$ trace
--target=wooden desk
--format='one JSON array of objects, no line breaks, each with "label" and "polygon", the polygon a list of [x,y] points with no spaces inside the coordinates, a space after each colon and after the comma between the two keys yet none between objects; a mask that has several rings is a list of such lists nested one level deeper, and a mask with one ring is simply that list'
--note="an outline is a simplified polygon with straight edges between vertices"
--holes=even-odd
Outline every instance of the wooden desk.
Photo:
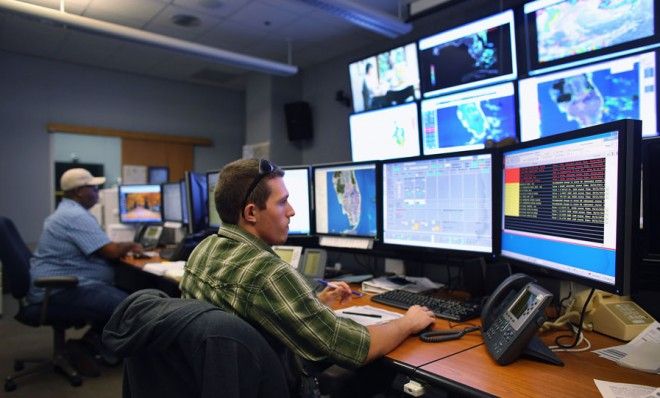
[{"label": "wooden desk", "polygon": [[130,256],[125,256],[120,259],[120,264],[117,266],[115,274],[115,282],[117,286],[128,292],[132,292],[143,289],[152,288],[162,290],[172,297],[180,297],[179,281],[163,275],[158,275],[144,271],[143,268],[146,263],[165,261],[158,256],[146,259],[136,259]]},{"label": "wooden desk", "polygon": [[[584,352],[558,352],[557,354],[564,363],[564,367],[547,364],[523,357],[508,366],[499,366],[489,355],[484,344],[423,366],[417,374],[422,379],[447,388],[476,396],[537,397],[545,396],[550,397],[597,397],[601,396],[593,380],[598,379],[606,381],[647,385],[658,387],[660,383],[660,376],[622,367],[591,352],[593,350],[623,343],[597,333],[587,333],[587,337],[592,343],[591,349]],[[551,342],[559,331],[543,336],[543,340],[547,343]]]}]

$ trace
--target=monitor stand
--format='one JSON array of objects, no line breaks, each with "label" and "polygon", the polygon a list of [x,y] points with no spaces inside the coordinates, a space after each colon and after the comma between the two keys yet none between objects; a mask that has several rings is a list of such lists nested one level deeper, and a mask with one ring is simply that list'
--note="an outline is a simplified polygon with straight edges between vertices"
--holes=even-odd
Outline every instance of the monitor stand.
[{"label": "monitor stand", "polygon": [[560,366],[564,366],[564,364],[555,353],[548,348],[539,338],[537,335],[534,335],[529,342],[527,346],[523,351],[522,354],[540,361]]}]

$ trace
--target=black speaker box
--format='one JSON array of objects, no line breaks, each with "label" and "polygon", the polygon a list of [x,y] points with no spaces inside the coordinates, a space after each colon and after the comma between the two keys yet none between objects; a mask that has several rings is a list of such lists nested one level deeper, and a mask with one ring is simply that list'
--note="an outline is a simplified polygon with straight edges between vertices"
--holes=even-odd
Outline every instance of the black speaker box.
[{"label": "black speaker box", "polygon": [[284,105],[285,116],[287,128],[288,139],[292,141],[294,140],[309,139],[313,138],[313,127],[311,109],[309,103],[302,101],[297,101],[299,102],[288,103]]}]

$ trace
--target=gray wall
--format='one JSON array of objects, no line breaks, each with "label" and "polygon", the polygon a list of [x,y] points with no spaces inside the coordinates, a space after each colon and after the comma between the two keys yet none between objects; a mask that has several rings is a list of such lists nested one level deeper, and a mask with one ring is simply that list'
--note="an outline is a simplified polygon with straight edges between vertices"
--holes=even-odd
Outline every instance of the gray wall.
[{"label": "gray wall", "polygon": [[214,146],[195,149],[195,170],[202,171],[217,168],[230,161],[240,157],[245,128],[245,106],[244,93],[149,78],[51,61],[0,51],[0,162],[0,214],[12,218],[26,242],[33,243],[38,239],[44,218],[49,214],[51,200],[50,151],[46,123],[53,122],[170,134],[207,137],[213,140]]}]

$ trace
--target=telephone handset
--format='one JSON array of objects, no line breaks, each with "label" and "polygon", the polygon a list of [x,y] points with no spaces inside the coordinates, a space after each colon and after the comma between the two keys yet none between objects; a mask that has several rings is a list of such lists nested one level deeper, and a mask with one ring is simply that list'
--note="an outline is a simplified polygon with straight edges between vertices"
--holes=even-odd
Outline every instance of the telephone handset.
[{"label": "telephone handset", "polygon": [[512,363],[523,353],[559,365],[563,365],[562,361],[536,337],[536,332],[545,320],[544,310],[553,298],[552,294],[542,287],[536,284],[532,278],[524,274],[517,273],[510,276],[499,285],[484,305],[481,316],[482,324],[482,334],[489,353],[498,364],[505,365]]},{"label": "telephone handset", "polygon": [[163,229],[163,227],[158,225],[143,225],[138,228],[135,235],[134,241],[141,244],[146,250],[152,249],[158,246]]}]

